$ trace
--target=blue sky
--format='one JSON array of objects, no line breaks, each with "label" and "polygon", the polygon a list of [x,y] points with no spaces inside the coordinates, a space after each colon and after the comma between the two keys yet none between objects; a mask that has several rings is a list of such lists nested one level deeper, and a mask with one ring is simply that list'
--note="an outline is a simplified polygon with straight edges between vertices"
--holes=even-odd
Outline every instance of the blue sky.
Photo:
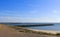
[{"label": "blue sky", "polygon": [[60,0],[0,0],[0,22],[60,22]]}]

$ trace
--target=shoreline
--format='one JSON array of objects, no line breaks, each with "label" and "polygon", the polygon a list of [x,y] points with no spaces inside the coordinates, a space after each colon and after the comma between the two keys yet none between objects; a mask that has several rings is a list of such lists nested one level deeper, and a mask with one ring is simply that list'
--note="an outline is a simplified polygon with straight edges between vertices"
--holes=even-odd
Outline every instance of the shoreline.
[{"label": "shoreline", "polygon": [[54,35],[60,35],[60,31],[48,30],[38,30],[29,28],[21,27],[15,27],[14,25],[14,29],[15,29],[20,32],[25,32],[32,33],[43,34]]},{"label": "shoreline", "polygon": [[60,34],[60,31],[50,30],[38,30],[27,28],[26,29],[33,31],[44,33],[48,34],[52,34],[57,35],[55,34]]},{"label": "shoreline", "polygon": [[[0,24],[0,30],[1,28],[0,32],[0,36],[3,37],[58,37],[56,36],[52,35],[42,34],[40,31],[40,34],[38,34],[39,32],[34,31],[23,27],[21,27],[9,26],[2,24]],[[21,31],[22,31],[22,32],[21,33]],[[35,35],[35,33],[36,33],[36,34]]]},{"label": "shoreline", "polygon": [[[30,33],[28,32],[35,33],[40,33],[45,34],[54,35],[59,34],[60,36],[60,31],[56,31],[50,30],[37,30],[29,28],[22,27],[18,27],[12,26],[12,27],[20,32],[26,32]],[[0,25],[4,25],[5,24],[0,24]],[[10,25],[10,27],[11,27],[11,26]]]},{"label": "shoreline", "polygon": [[56,31],[50,30],[39,30],[29,29],[31,30],[40,32],[44,32],[54,34],[60,33],[60,31]]}]

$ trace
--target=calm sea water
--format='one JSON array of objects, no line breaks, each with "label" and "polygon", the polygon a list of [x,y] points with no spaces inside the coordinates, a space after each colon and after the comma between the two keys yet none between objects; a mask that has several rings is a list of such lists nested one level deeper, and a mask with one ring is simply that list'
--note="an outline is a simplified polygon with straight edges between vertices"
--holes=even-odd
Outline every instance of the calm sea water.
[{"label": "calm sea water", "polygon": [[[60,30],[60,23],[54,23],[54,25],[52,26],[42,26],[30,27],[26,27],[29,28],[39,30],[57,30],[55,31]],[[9,25],[13,25],[11,26],[18,25],[26,25],[25,23],[21,24],[17,23],[19,24],[14,23],[16,24],[7,24]],[[35,23],[27,23],[27,25],[31,24],[37,24]]]},{"label": "calm sea water", "polygon": [[34,27],[30,27],[28,28],[39,30],[52,30],[59,31],[60,29],[60,23],[57,23],[52,26],[42,26]]}]

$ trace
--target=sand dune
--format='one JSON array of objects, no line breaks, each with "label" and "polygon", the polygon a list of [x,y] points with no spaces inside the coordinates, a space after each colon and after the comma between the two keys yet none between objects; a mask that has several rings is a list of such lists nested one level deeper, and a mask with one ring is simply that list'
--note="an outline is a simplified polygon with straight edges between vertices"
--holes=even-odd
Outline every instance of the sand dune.
[{"label": "sand dune", "polygon": [[16,31],[8,26],[4,25],[1,25],[0,23],[0,37],[57,37],[55,36],[43,35],[31,33],[25,33]]}]

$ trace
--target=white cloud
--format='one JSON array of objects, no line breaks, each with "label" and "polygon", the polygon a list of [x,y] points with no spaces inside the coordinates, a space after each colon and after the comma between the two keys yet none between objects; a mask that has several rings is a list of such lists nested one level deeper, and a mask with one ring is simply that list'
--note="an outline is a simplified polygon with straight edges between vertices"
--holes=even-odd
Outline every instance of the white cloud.
[{"label": "white cloud", "polygon": [[0,17],[0,22],[20,22],[21,20],[21,18],[19,17]]},{"label": "white cloud", "polygon": [[26,18],[14,17],[0,17],[0,22],[60,22],[60,18],[52,18],[46,17],[34,18]]},{"label": "white cloud", "polygon": [[53,13],[57,13],[56,9],[55,11],[54,9]]},{"label": "white cloud", "polygon": [[60,22],[60,18],[35,18],[37,19],[33,19],[23,20],[23,22]]},{"label": "white cloud", "polygon": [[56,13],[60,13],[60,10],[54,10],[51,12]]},{"label": "white cloud", "polygon": [[[45,17],[33,18],[26,18],[14,17],[0,17],[0,22],[60,22],[60,18],[53,18]],[[36,15],[38,11],[36,10],[32,10],[34,11],[30,11],[30,13],[35,15],[35,13]],[[54,12],[53,10],[53,13],[57,13],[56,9]]]}]

